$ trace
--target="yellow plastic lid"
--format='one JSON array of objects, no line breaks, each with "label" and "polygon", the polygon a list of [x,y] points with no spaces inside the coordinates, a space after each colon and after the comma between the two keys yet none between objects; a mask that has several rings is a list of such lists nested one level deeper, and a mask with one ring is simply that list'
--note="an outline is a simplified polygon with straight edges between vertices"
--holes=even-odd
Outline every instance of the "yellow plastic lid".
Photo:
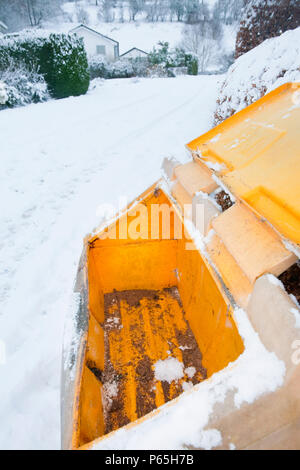
[{"label": "yellow plastic lid", "polygon": [[295,243],[300,244],[300,83],[292,83],[283,85],[202,136],[190,142],[187,146],[193,153],[195,159],[199,159],[210,167],[234,195],[243,200],[256,212],[265,218],[285,237]]}]

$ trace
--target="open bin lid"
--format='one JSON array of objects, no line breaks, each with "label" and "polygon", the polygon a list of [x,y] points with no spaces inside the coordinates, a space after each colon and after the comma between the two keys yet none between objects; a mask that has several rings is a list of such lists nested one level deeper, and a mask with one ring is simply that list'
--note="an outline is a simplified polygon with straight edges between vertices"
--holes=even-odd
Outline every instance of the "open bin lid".
[{"label": "open bin lid", "polygon": [[243,200],[256,212],[267,219],[282,235],[295,243],[300,244],[300,83],[283,85],[202,136],[187,144],[187,148],[192,151],[195,159],[201,161],[214,170],[220,179],[234,195]]}]

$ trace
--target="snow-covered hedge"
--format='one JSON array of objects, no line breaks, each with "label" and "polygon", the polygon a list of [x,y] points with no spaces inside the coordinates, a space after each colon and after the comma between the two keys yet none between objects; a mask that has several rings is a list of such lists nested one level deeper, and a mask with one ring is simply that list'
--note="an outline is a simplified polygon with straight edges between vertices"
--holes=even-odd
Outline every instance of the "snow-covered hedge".
[{"label": "snow-covered hedge", "polygon": [[6,70],[9,65],[13,61],[15,65],[20,64],[24,65],[31,71],[33,67],[43,76],[48,86],[49,91],[54,98],[62,98],[70,96],[78,96],[87,92],[89,85],[89,77],[87,57],[82,39],[74,35],[55,34],[44,31],[27,31],[21,33],[4,37],[0,39],[0,70]]},{"label": "snow-covered hedge", "polygon": [[117,61],[109,64],[104,57],[99,55],[89,57],[89,69],[91,79],[100,78],[108,79],[115,78],[148,77],[175,77],[179,68],[181,72],[185,71],[188,75],[198,75],[198,60],[193,54],[187,53],[182,49],[178,48],[169,51],[169,43],[158,42],[158,48],[154,48],[147,58],[143,58],[129,59],[121,58]]},{"label": "snow-covered hedge", "polygon": [[24,66],[14,66],[12,65],[4,71],[0,71],[0,109],[3,109],[7,107],[23,106],[27,104],[42,102],[48,100],[50,97],[47,85],[43,77],[34,70],[30,70]]},{"label": "snow-covered hedge", "polygon": [[251,104],[275,88],[287,82],[300,81],[300,27],[295,30],[286,32],[278,37],[267,40],[254,49],[243,55],[230,67],[225,79],[221,86],[215,114],[215,122],[218,124],[227,118]]},{"label": "snow-covered hedge", "polygon": [[245,8],[243,13],[239,31],[238,30],[236,45],[236,58],[257,46],[267,39],[275,37],[288,30],[294,29],[300,26],[300,4],[299,0],[248,0],[245,4]]},{"label": "snow-covered hedge", "polygon": [[8,95],[5,83],[1,81],[0,82],[0,107],[6,105],[8,99]]},{"label": "snow-covered hedge", "polygon": [[117,61],[112,63],[108,63],[106,59],[100,55],[89,57],[89,67],[90,75],[91,79],[98,78],[103,78],[107,79],[116,78],[129,78],[137,76],[146,76],[148,64],[146,60],[137,58],[138,59],[121,59]]},{"label": "snow-covered hedge", "polygon": [[153,48],[149,55],[149,63],[153,66],[160,66],[169,69],[181,67],[187,67],[187,71],[189,75],[198,75],[198,58],[192,53],[187,52],[181,48],[169,49],[169,42],[158,42],[158,46]]}]

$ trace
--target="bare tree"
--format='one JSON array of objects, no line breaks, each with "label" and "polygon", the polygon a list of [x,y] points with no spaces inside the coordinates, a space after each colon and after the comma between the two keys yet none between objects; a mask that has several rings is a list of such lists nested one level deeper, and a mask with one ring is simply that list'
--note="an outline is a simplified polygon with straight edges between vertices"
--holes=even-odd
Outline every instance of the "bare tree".
[{"label": "bare tree", "polygon": [[113,22],[115,19],[115,14],[113,9],[114,5],[114,1],[112,0],[102,0],[101,3],[101,8],[100,8],[98,13],[98,17],[100,21],[102,20],[106,22]]},{"label": "bare tree", "polygon": [[210,32],[207,28],[207,25],[202,22],[201,23],[190,25],[186,25],[183,31],[183,35],[182,46],[185,51],[194,55],[198,57],[199,71],[204,72],[212,57],[213,56],[216,42],[210,36]]},{"label": "bare tree", "polygon": [[214,43],[211,39],[205,38],[204,38],[200,45],[200,48],[198,53],[198,57],[199,71],[204,72],[206,71],[207,67],[209,64],[214,51]]},{"label": "bare tree", "polygon": [[80,23],[88,25],[90,21],[89,13],[82,7],[78,6],[76,9],[76,13],[77,21]]},{"label": "bare tree", "polygon": [[128,2],[129,6],[130,18],[132,21],[135,21],[137,15],[143,11],[145,4],[146,3],[142,0],[129,0]]},{"label": "bare tree", "polygon": [[157,9],[158,4],[158,0],[154,0],[150,2],[147,2],[146,5],[147,21],[153,22],[157,21],[157,13],[158,7]]},{"label": "bare tree", "polygon": [[232,24],[236,22],[240,22],[242,11],[246,0],[217,0],[217,1],[214,7],[214,16],[219,18],[219,21],[224,24]]},{"label": "bare tree", "polygon": [[158,4],[157,6],[158,10],[157,13],[158,21],[164,22],[167,18],[169,13],[169,0],[158,0]]},{"label": "bare tree", "polygon": [[61,6],[62,2],[61,0],[52,0],[50,2],[43,0],[19,0],[21,12],[22,9],[27,16],[30,24],[30,26],[40,26],[42,22],[50,19],[58,14]]},{"label": "bare tree", "polygon": [[170,0],[169,3],[169,5],[170,15],[175,16],[178,22],[179,22],[183,21],[185,12],[185,2],[182,0]]},{"label": "bare tree", "polygon": [[124,21],[124,9],[123,2],[121,2],[119,6],[119,21],[120,23],[124,23],[125,19]]},{"label": "bare tree", "polygon": [[49,1],[45,0],[0,0],[0,15],[3,21],[8,25],[10,30],[13,31],[29,26],[33,27],[40,26],[42,22],[50,20],[55,17],[62,14],[61,7],[63,0],[53,0]]},{"label": "bare tree", "polygon": [[187,23],[191,24],[195,24],[200,22],[201,21],[208,21],[210,17],[209,9],[207,3],[203,0],[185,0],[185,19]]}]

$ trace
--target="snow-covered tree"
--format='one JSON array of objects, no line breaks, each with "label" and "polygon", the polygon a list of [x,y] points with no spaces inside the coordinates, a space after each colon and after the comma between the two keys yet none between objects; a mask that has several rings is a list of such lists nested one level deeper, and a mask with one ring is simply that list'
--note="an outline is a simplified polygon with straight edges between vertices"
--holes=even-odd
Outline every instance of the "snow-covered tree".
[{"label": "snow-covered tree", "polygon": [[185,4],[183,0],[169,0],[169,9],[171,18],[175,17],[178,22],[183,21],[184,16],[185,12]]},{"label": "snow-covered tree", "polygon": [[40,26],[44,20],[45,21],[57,16],[61,13],[61,6],[64,0],[0,0],[0,15],[1,17],[9,27],[9,29],[13,31],[19,29],[29,26],[33,27]]},{"label": "snow-covered tree", "polygon": [[8,96],[5,84],[3,83],[5,82],[0,81],[0,105],[5,105],[8,99]]},{"label": "snow-covered tree", "polygon": [[194,24],[207,21],[210,17],[209,9],[207,3],[203,0],[185,0],[185,18],[186,22],[190,24]]},{"label": "snow-covered tree", "polygon": [[212,58],[216,53],[216,41],[212,40],[212,35],[209,23],[197,23],[199,24],[186,25],[183,31],[183,39],[181,45],[185,51],[194,54],[198,59],[199,69],[202,73],[205,71],[207,66]]},{"label": "snow-covered tree", "polygon": [[78,6],[76,9],[76,13],[77,21],[80,23],[88,25],[90,21],[90,19],[88,11],[81,6]]},{"label": "snow-covered tree", "polygon": [[109,22],[113,22],[115,19],[115,14],[113,9],[114,7],[114,1],[112,0],[101,0],[101,4],[100,8],[98,12],[98,19],[101,21]]},{"label": "snow-covered tree", "polygon": [[130,16],[131,21],[135,21],[137,15],[142,11],[143,11],[144,5],[145,4],[144,0],[128,0]]},{"label": "snow-covered tree", "polygon": [[241,17],[242,11],[246,0],[217,0],[214,6],[213,13],[213,17],[223,24],[232,24],[241,21]]}]

